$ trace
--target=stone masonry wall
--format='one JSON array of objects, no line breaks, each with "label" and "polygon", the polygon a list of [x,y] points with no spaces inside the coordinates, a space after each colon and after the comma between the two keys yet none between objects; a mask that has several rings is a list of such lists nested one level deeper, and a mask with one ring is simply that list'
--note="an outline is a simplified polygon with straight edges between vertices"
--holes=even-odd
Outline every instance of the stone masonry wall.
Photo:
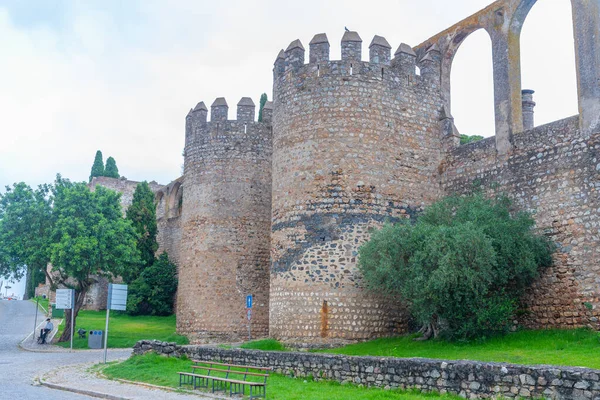
[{"label": "stone masonry wall", "polygon": [[513,198],[519,208],[533,213],[539,231],[548,235],[557,246],[554,266],[544,272],[524,299],[529,312],[523,317],[523,323],[530,328],[569,328],[588,326],[598,330],[598,319],[600,315],[599,286],[600,266],[597,260],[597,253],[600,249],[599,236],[599,209],[598,197],[600,165],[598,157],[600,134],[584,135],[578,130],[578,117],[572,117],[533,129],[514,136],[514,150],[506,157],[499,157],[495,150],[493,137],[456,148],[440,166],[443,187],[447,193],[464,193],[472,190],[474,186],[481,186],[490,193],[503,192]]},{"label": "stone masonry wall", "polygon": [[[111,189],[117,192],[121,193],[121,203],[124,213],[131,204],[133,199],[133,195],[136,187],[140,182],[128,180],[123,178],[94,177],[90,183],[89,186],[92,191],[98,185]],[[155,193],[164,186],[153,181],[149,183],[150,189]]]},{"label": "stone masonry wall", "polygon": [[300,42],[296,41],[287,49],[285,61],[278,57],[275,68],[273,130],[272,256],[270,307],[270,334],[278,339],[297,341],[321,341],[365,339],[398,333],[406,329],[407,318],[398,303],[364,292],[356,266],[357,248],[368,239],[370,229],[381,225],[385,220],[394,221],[411,216],[440,196],[437,167],[440,163],[441,149],[438,119],[441,106],[438,87],[424,77],[415,75],[415,58],[408,55],[410,68],[403,69],[401,63],[380,64],[357,61],[355,56],[343,61],[331,61],[320,53],[326,61],[303,64],[304,54]]},{"label": "stone masonry wall", "polygon": [[180,256],[178,299],[177,330],[195,341],[218,340],[236,340],[247,337],[246,295],[253,294],[252,337],[268,335],[269,258],[271,199],[271,129],[268,124],[249,121],[226,120],[226,110],[219,113],[221,120],[206,122],[206,113],[200,110],[192,116],[195,129],[186,133],[183,204],[181,219],[182,234]]},{"label": "stone masonry wall", "polygon": [[374,387],[390,389],[415,389],[456,394],[470,399],[503,397],[508,398],[583,399],[600,399],[600,370],[582,368],[547,366],[524,366],[501,363],[490,363],[471,361],[457,361],[413,358],[409,359],[378,357],[356,357],[339,355],[298,352],[266,352],[254,350],[232,350],[207,347],[185,346],[159,341],[140,341],[134,347],[133,354],[142,354],[148,351],[152,351],[169,356],[178,356],[185,355],[192,359],[267,367],[272,367],[275,373],[300,377],[313,377],[317,380],[323,379]]}]

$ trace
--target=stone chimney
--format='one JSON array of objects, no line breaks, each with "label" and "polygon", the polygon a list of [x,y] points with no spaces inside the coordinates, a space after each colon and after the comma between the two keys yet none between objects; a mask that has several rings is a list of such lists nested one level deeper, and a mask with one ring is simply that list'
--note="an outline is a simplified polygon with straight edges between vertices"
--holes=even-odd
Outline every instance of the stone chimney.
[{"label": "stone chimney", "polygon": [[536,104],[533,100],[533,95],[535,92],[534,90],[524,89],[522,92],[522,106],[523,126],[523,130],[526,131],[534,128],[534,108]]}]

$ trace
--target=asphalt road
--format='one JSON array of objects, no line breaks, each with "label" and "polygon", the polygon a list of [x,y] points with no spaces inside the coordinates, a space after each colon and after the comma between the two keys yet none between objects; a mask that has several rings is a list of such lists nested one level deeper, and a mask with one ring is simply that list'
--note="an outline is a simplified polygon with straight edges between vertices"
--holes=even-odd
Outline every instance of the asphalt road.
[{"label": "asphalt road", "polygon": [[[35,314],[35,304],[29,301],[12,301],[0,300],[0,399],[5,400],[48,400],[93,399],[91,397],[50,389],[45,387],[32,385],[35,377],[60,366],[98,361],[103,354],[99,352],[49,353],[37,353],[20,350],[16,345],[33,330]],[[126,352],[109,352],[109,359],[126,356]]]}]

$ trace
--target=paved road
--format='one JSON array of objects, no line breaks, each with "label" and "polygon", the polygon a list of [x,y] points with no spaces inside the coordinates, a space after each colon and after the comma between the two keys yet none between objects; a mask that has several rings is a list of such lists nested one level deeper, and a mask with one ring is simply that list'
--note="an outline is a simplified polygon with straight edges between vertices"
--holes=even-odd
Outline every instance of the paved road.
[{"label": "paved road", "polygon": [[[102,354],[98,352],[50,353],[37,353],[20,350],[17,346],[19,342],[33,330],[35,311],[35,304],[28,301],[12,301],[0,300],[0,399],[37,400],[41,399],[50,400],[93,399],[91,397],[55,390],[40,386],[32,386],[35,377],[60,366],[94,361],[99,360]],[[109,352],[109,360],[128,356],[126,351]]]}]

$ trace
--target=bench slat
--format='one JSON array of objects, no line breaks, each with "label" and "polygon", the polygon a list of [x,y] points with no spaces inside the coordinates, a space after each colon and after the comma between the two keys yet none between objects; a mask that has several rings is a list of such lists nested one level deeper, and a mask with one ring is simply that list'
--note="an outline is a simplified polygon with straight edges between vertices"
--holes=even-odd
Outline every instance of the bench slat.
[{"label": "bench slat", "polygon": [[224,366],[240,368],[246,368],[260,370],[272,370],[272,368],[270,367],[263,367],[242,365],[230,364],[207,361],[199,360],[192,359],[191,361],[195,363],[210,364]]},{"label": "bench slat", "polygon": [[263,382],[241,381],[228,378],[223,378],[214,376],[191,374],[194,376],[202,378],[206,378],[215,380],[220,381],[239,384],[244,384],[252,386],[263,386],[267,385]]},{"label": "bench slat", "polygon": [[191,368],[196,369],[200,369],[210,371],[222,372],[226,373],[244,375],[255,376],[264,377],[268,377],[269,375],[270,374],[265,374],[249,372],[244,371],[228,370],[221,369],[217,368],[213,368],[195,365],[192,365]]}]

